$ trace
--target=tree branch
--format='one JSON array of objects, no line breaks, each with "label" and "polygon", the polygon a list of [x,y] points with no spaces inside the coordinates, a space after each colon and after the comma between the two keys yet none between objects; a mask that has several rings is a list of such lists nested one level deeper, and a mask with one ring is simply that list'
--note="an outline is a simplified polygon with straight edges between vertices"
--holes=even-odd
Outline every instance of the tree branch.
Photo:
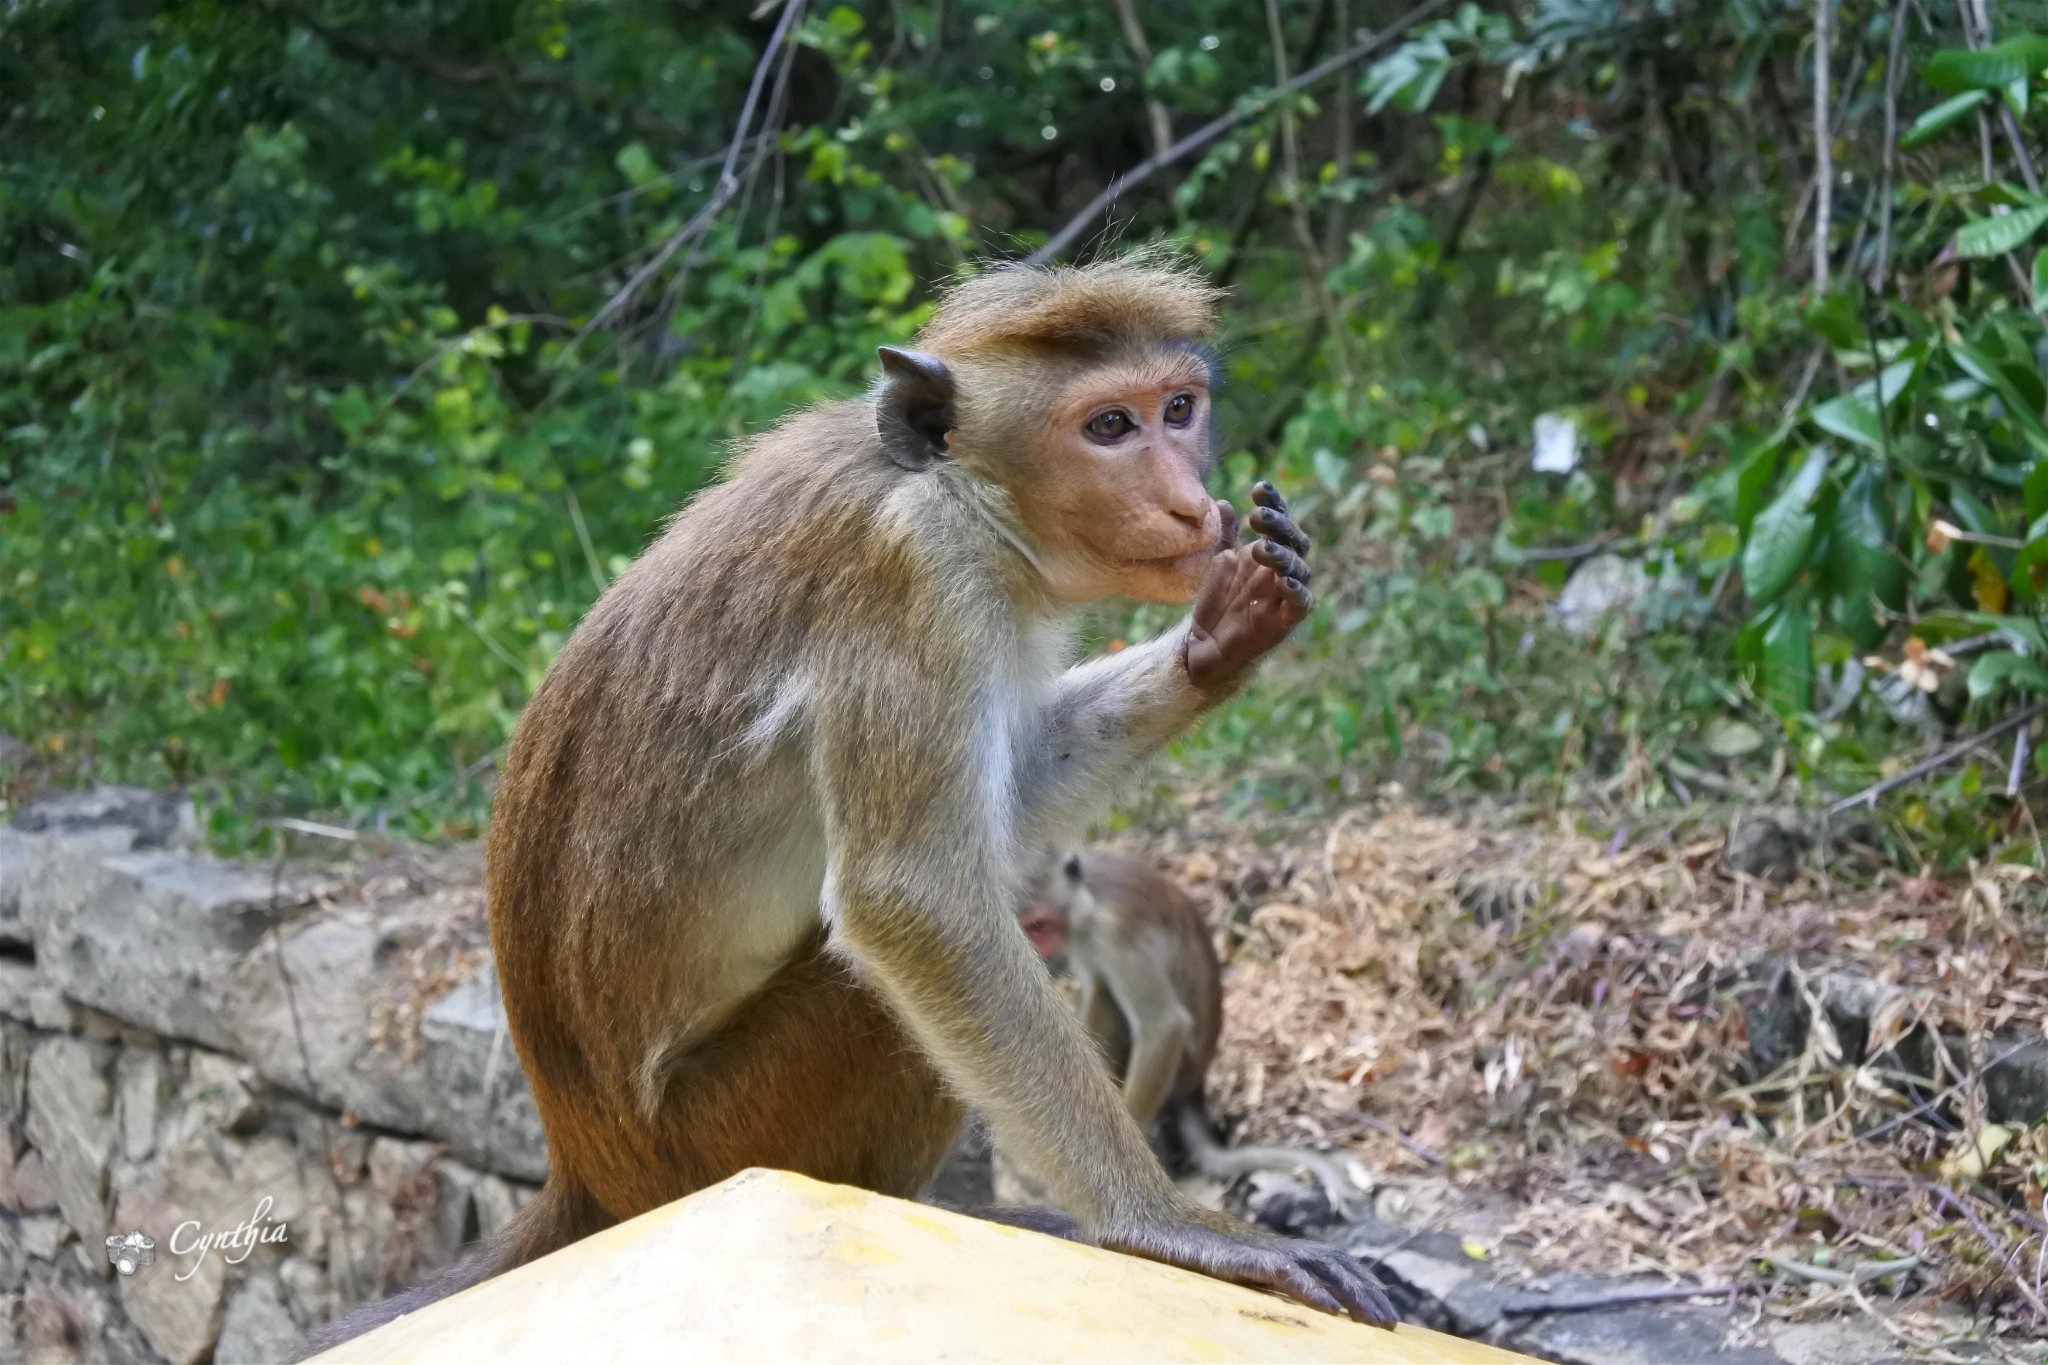
[{"label": "tree branch", "polygon": [[706,204],[594,314],[577,336],[578,342],[617,315],[633,298],[683,247],[702,236],[748,179],[762,158],[758,150],[749,165],[749,174],[744,179],[735,174],[736,165],[749,134],[756,109],[771,66],[785,54],[788,38],[805,7],[805,0],[784,0],[782,15],[754,71],[734,135],[728,147],[716,187]]},{"label": "tree branch", "polygon": [[1147,78],[1153,55],[1131,0],[1113,0],[1115,10],[1127,44],[1139,68],[1140,89],[1143,93],[1154,155],[1164,154],[1173,144],[1171,115],[1162,102],[1149,93]]},{"label": "tree branch", "polygon": [[1244,100],[1239,108],[1218,117],[1175,142],[1162,153],[1154,154],[1116,177],[1043,246],[1026,258],[1026,264],[1045,265],[1070,248],[1097,218],[1123,194],[1150,179],[1161,170],[1210,145],[1225,134],[1263,114],[1275,98],[1307,88],[1375,54],[1426,17],[1447,6],[1450,0],[1427,0],[1373,38],[1345,50],[1295,76],[1284,85]]},{"label": "tree branch", "polygon": [[1863,804],[1874,807],[1877,800],[1888,792],[1916,781],[1968,755],[1987,742],[2019,728],[2048,711],[2048,700],[2022,708],[1981,732],[1922,761],[1904,772],[1875,784],[1853,795],[1834,802],[1824,811],[1829,818],[1848,812]]}]

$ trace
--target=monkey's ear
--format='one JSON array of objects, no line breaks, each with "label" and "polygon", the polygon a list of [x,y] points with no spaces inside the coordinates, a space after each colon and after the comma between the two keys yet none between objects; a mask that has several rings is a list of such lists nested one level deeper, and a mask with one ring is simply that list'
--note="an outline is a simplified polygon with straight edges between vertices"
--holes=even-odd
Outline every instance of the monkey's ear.
[{"label": "monkey's ear", "polygon": [[877,430],[888,458],[906,470],[922,471],[938,460],[949,458],[944,437],[956,425],[954,377],[939,358],[920,351],[884,346],[877,349],[883,372],[876,398]]}]

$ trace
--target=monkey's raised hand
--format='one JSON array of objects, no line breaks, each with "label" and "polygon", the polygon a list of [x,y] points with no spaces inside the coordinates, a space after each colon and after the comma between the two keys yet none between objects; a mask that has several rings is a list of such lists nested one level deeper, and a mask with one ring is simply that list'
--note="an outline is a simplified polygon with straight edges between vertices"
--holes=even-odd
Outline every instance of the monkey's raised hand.
[{"label": "monkey's raised hand", "polygon": [[1251,492],[1255,506],[1248,523],[1261,538],[1247,547],[1236,546],[1238,527],[1235,511],[1227,502],[1218,504],[1223,513],[1222,551],[1214,558],[1195,601],[1183,658],[1191,683],[1205,690],[1234,683],[1263,655],[1278,645],[1311,610],[1315,599],[1309,589],[1308,541],[1288,514],[1285,503],[1271,483],[1261,481]]},{"label": "monkey's raised hand", "polygon": [[1311,1306],[1373,1326],[1392,1327],[1400,1317],[1379,1282],[1353,1256],[1328,1245],[1282,1237],[1245,1227],[1229,1216],[1196,1206],[1185,1211],[1181,1221],[1101,1230],[1099,1240],[1104,1247],[1187,1268],[1220,1279],[1279,1292]]}]

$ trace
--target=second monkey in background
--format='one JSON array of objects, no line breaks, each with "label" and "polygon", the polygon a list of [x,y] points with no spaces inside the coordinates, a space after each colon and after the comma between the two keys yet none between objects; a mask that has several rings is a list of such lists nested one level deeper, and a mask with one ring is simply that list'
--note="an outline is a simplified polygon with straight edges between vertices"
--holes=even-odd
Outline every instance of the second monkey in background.
[{"label": "second monkey in background", "polygon": [[1359,1193],[1337,1162],[1325,1154],[1286,1145],[1227,1147],[1218,1142],[1205,1097],[1205,1079],[1217,1049],[1222,1020],[1222,968],[1200,908],[1180,886],[1139,859],[1097,847],[1049,857],[1020,913],[1020,921],[1042,959],[1064,958],[1080,989],[1080,1016],[1120,1085],[1127,1110],[1148,1134],[1163,1126],[1177,1141],[1196,1171],[1229,1180],[1259,1171],[1305,1170],[1315,1176],[1340,1216],[1355,1217]]}]

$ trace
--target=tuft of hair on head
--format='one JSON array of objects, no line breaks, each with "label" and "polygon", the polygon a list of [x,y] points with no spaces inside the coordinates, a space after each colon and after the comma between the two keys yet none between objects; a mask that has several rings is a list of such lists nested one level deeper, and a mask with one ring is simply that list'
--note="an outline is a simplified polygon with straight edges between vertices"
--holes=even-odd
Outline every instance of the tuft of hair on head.
[{"label": "tuft of hair on head", "polygon": [[1185,257],[1155,248],[1081,266],[1002,265],[965,279],[945,293],[916,341],[917,347],[946,359],[1003,349],[1091,350],[1144,341],[1198,342],[1212,335],[1224,290],[1208,281]]}]

